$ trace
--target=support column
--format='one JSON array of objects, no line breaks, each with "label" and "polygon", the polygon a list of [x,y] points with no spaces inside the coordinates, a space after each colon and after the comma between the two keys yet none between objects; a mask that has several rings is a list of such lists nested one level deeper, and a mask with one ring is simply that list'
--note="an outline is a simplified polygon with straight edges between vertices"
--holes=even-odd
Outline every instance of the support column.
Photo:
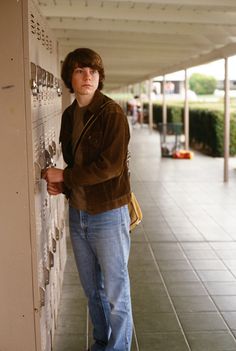
[{"label": "support column", "polygon": [[151,133],[153,129],[153,112],[152,95],[152,79],[149,79],[148,84],[148,88],[149,104],[149,127]]},{"label": "support column", "polygon": [[126,87],[125,96],[125,109],[127,116],[128,114],[128,108],[129,94],[129,86]]},{"label": "support column", "polygon": [[187,69],[185,69],[185,94],[184,111],[184,125],[185,143],[185,149],[188,150],[189,148],[189,112],[188,95],[188,80]]},{"label": "support column", "polygon": [[228,72],[228,57],[226,57],[225,60],[225,75],[224,86],[225,90],[224,103],[224,182],[228,182],[229,178],[229,157],[230,137],[230,108],[229,89],[230,91]]},{"label": "support column", "polygon": [[166,83],[165,74],[163,77],[163,83],[162,87],[163,93],[163,100],[162,115],[162,122],[163,124],[167,124],[167,111],[166,98],[165,89]]},{"label": "support column", "polygon": [[142,128],[143,124],[143,100],[142,87],[142,83],[143,82],[139,83],[139,92],[140,108],[140,125]]}]

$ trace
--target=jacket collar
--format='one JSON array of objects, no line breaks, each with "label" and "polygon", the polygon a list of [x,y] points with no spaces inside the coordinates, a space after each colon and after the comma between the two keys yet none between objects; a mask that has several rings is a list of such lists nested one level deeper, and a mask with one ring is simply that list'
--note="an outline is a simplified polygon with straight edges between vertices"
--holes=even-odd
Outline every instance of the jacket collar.
[{"label": "jacket collar", "polygon": [[104,95],[98,90],[96,90],[92,100],[90,104],[88,106],[88,111],[92,114],[93,114],[99,110],[102,105],[104,101]]},{"label": "jacket collar", "polygon": [[[101,108],[103,107],[104,102],[106,102],[105,95],[102,93],[97,89],[95,92],[95,93],[92,100],[88,106],[87,105],[87,109],[86,114],[91,115],[97,112]],[[72,104],[71,106],[71,110],[74,111],[75,108],[77,103],[77,100],[75,99]]]}]

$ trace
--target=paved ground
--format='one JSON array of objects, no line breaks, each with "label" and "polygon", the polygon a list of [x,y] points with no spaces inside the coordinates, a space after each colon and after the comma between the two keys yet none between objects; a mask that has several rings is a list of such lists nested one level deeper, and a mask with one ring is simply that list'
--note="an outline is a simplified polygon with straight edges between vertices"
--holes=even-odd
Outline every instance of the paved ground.
[{"label": "paved ground", "polygon": [[[230,183],[223,184],[223,160],[195,154],[193,160],[176,160],[160,157],[160,147],[158,134],[154,132],[150,135],[146,128],[133,130],[131,147],[132,157],[131,167],[132,173],[132,186],[142,206],[144,217],[142,224],[132,235],[132,247],[129,265],[133,299],[134,333],[132,351],[227,351],[236,350],[236,169],[236,160],[230,160]],[[70,246],[68,244],[68,256],[55,343],[54,351],[83,351],[89,342],[90,328],[88,320],[86,302],[78,278]]]}]

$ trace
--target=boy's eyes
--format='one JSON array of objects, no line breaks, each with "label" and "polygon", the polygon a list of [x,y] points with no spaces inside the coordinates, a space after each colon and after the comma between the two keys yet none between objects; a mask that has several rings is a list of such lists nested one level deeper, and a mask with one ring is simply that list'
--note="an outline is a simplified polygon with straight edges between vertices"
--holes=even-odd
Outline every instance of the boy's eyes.
[{"label": "boy's eyes", "polygon": [[[77,73],[81,74],[85,72],[85,70],[81,68],[77,68],[73,71],[76,73]],[[90,69],[89,71],[90,75],[91,73],[92,75],[97,73],[99,71],[92,69]]]}]

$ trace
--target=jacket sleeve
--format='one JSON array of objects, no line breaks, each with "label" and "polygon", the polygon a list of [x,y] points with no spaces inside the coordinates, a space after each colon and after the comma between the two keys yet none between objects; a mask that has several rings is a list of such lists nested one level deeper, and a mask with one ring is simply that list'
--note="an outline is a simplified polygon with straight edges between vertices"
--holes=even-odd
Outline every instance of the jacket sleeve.
[{"label": "jacket sleeve", "polygon": [[103,138],[102,149],[96,160],[88,164],[83,163],[83,165],[79,164],[76,159],[72,168],[68,167],[64,170],[64,181],[67,188],[76,188],[79,186],[86,186],[98,184],[119,176],[124,170],[126,162],[128,145],[130,136],[129,132],[129,128],[126,116],[120,107],[117,105],[107,109],[102,117],[103,119]]}]

